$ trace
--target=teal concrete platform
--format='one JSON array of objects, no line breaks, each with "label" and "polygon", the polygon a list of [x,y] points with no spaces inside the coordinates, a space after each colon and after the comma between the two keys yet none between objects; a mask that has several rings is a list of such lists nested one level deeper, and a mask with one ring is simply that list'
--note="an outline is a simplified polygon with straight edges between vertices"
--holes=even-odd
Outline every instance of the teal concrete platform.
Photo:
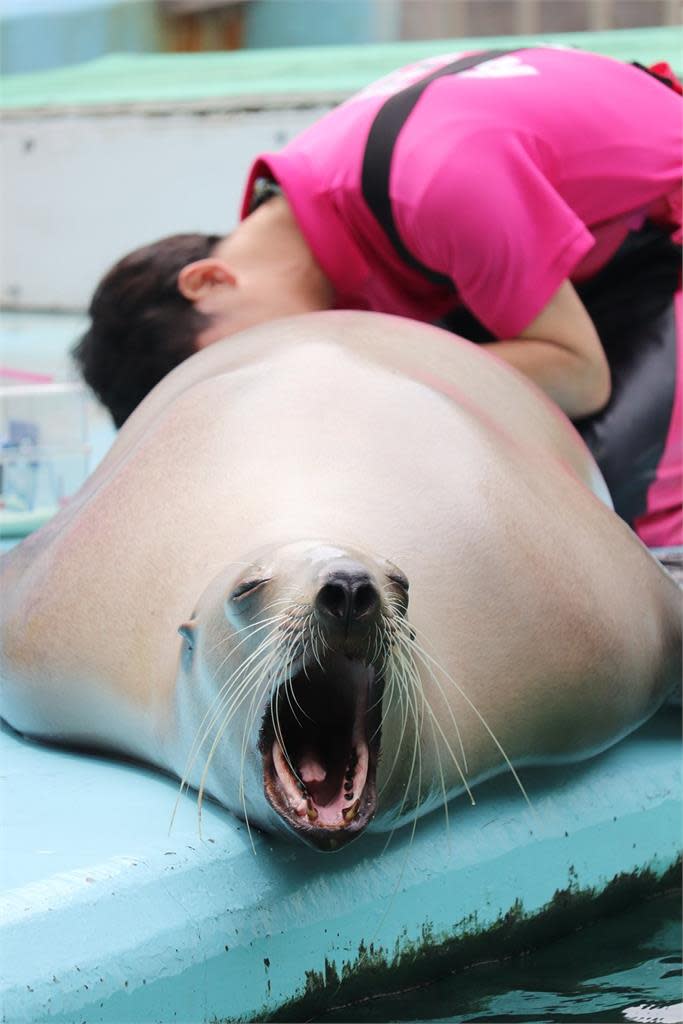
[{"label": "teal concrete platform", "polygon": [[6,1022],[204,1022],[266,1019],[305,1020],[329,1007],[417,982],[467,964],[534,946],[661,888],[677,884],[681,842],[681,754],[679,712],[665,708],[650,724],[603,755],[580,765],[522,772],[534,809],[530,811],[508,777],[479,787],[476,808],[463,799],[450,804],[450,829],[438,812],[392,838],[366,836],[339,854],[325,855],[256,834],[253,849],[245,827],[216,806],[205,805],[201,839],[192,797],[184,797],[172,833],[168,829],[178,787],[175,781],[132,764],[32,744],[7,731],[0,734],[1,788],[4,828],[0,877],[0,1001]]}]

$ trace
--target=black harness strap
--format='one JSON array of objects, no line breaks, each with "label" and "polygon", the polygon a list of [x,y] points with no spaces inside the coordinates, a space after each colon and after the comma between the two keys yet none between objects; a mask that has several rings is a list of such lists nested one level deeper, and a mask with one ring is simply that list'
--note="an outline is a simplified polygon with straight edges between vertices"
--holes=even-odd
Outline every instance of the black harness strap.
[{"label": "black harness strap", "polygon": [[[404,263],[435,284],[455,290],[453,283],[449,277],[422,264],[405,246],[398,232],[392,210],[389,190],[391,165],[394,147],[401,129],[426,88],[436,79],[465,71],[490,60],[519,52],[519,48],[507,50],[490,50],[466,57],[444,66],[393,95],[380,107],[371,126],[366,144],[361,175],[362,194],[369,209]],[[655,73],[637,62],[632,65],[657,79],[668,87],[673,88],[672,83],[666,78]]]},{"label": "black harness strap", "polygon": [[440,68],[390,97],[379,109],[371,126],[366,144],[361,177],[362,193],[369,209],[399,255],[406,264],[434,283],[454,289],[453,283],[449,277],[425,266],[405,247],[399,235],[393,215],[389,192],[390,172],[394,146],[402,127],[426,88],[436,79],[468,70],[484,62],[516,52],[515,50],[490,50],[463,58]]}]

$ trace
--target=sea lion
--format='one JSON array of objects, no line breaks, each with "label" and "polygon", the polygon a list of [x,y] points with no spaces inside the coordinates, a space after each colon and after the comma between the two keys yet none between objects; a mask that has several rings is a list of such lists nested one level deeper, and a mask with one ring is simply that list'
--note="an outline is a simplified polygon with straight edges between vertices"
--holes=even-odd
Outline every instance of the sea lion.
[{"label": "sea lion", "polygon": [[615,742],[652,714],[680,678],[680,598],[676,584],[614,512],[596,465],[568,421],[533,385],[489,354],[436,328],[377,314],[333,312],[268,323],[211,346],[174,370],[133,414],[103,462],[68,507],[3,560],[1,715],[19,732],[52,740],[117,750],[168,769],[258,827],[285,830],[322,849],[336,849],[369,826],[385,831],[510,765],[583,758]]}]

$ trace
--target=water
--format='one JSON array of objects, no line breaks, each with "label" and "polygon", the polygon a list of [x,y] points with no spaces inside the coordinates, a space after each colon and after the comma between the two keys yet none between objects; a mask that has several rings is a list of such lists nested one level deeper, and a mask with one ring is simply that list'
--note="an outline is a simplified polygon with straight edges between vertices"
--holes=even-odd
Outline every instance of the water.
[{"label": "water", "polygon": [[437,1021],[455,1024],[551,1024],[587,1022],[602,1024],[631,1021],[643,1024],[680,1024],[683,1020],[682,944],[681,933],[681,894],[677,893],[660,896],[619,915],[605,919],[549,946],[499,964],[484,964],[450,975],[429,986],[357,1004],[320,1017],[320,1022],[420,1022]]}]

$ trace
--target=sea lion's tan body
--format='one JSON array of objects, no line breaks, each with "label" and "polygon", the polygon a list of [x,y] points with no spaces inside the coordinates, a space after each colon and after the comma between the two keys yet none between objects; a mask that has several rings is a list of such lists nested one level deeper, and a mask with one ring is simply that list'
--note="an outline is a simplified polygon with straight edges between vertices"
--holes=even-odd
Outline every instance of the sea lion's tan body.
[{"label": "sea lion's tan body", "polygon": [[[417,793],[417,769],[401,756],[384,791],[381,785],[398,743],[413,751],[415,719],[389,707],[383,727],[376,824],[384,828],[426,796],[462,789],[462,778],[443,745],[463,746],[470,781],[504,768],[503,758],[478,714],[515,764],[587,756],[631,731],[663,701],[680,671],[680,612],[677,586],[610,508],[596,465],[567,421],[525,380],[474,346],[433,328],[374,314],[328,313],[271,323],[212,346],[173,371],[137,410],[81,493],[52,522],[5,557],[2,584],[3,718],[24,733],[122,750],[182,775],[194,737],[222,679],[220,663],[187,668],[178,626],[190,620],[203,629],[201,596],[216,577],[237,575],[259,549],[269,549],[269,600],[311,600],[306,543],[301,565],[277,551],[301,540],[367,553],[372,579],[385,572],[374,559],[389,558],[410,579],[409,623],[439,669],[436,678],[423,661],[419,682],[444,736],[424,722],[420,728],[421,792]],[[274,816],[259,790],[259,760],[230,726],[220,741],[205,783],[209,792],[237,812],[268,828]],[[198,661],[227,641],[217,636]],[[235,772],[242,773],[243,791],[237,800]]]}]

